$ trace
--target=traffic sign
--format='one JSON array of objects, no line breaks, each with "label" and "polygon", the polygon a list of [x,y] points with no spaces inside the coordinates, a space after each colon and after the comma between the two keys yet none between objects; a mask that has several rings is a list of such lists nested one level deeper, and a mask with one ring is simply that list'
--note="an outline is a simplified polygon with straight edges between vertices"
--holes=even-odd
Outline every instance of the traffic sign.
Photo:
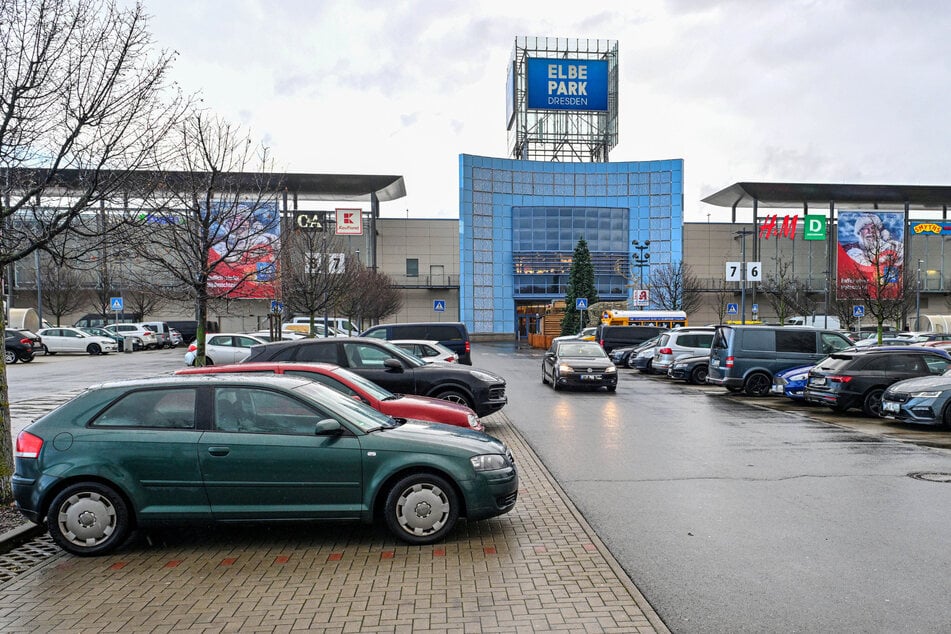
[{"label": "traffic sign", "polygon": [[727,306],[727,314],[731,315],[735,315],[739,313],[739,308],[738,304],[734,303],[728,303]]},{"label": "traffic sign", "polygon": [[575,305],[576,311],[587,310],[588,306],[588,302],[587,298],[580,297],[576,299],[576,307]]},{"label": "traffic sign", "polygon": [[865,305],[853,305],[853,316],[860,318],[865,316]]},{"label": "traffic sign", "polygon": [[113,311],[118,312],[122,311],[124,306],[122,297],[114,297],[110,299],[110,309]]},{"label": "traffic sign", "polygon": [[283,312],[283,303],[277,300],[272,300],[270,305],[270,309],[271,313],[279,313]]},{"label": "traffic sign", "polygon": [[433,300],[433,310],[436,312],[445,312],[446,308],[446,300]]},{"label": "traffic sign", "polygon": [[758,312],[758,305],[757,303],[753,303],[751,309],[751,311],[753,314],[757,314]]}]

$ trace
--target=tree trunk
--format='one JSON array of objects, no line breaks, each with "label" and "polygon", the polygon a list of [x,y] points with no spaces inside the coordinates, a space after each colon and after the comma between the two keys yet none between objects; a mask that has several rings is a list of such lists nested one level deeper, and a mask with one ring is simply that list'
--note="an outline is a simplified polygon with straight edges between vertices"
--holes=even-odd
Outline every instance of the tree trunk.
[{"label": "tree trunk", "polygon": [[[0,426],[0,456],[4,457],[0,466],[0,504],[8,504],[13,501],[12,482],[12,477],[14,470],[12,439],[12,423],[8,391],[7,369],[5,361],[0,358],[0,418],[3,422]],[[5,341],[5,326],[0,318],[0,335]]]}]

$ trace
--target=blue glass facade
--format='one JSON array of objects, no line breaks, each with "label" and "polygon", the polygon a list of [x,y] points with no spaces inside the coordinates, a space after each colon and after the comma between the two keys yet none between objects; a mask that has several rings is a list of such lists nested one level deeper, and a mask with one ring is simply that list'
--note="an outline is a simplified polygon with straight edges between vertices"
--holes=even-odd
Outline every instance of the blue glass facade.
[{"label": "blue glass facade", "polygon": [[613,270],[615,261],[631,262],[631,242],[649,240],[651,266],[682,261],[683,180],[683,160],[606,163],[557,163],[460,155],[460,315],[472,333],[512,334],[516,326],[516,302],[530,300],[547,302],[564,298],[571,257],[579,237],[584,237],[590,249],[601,299],[623,299],[629,296],[627,281]]}]

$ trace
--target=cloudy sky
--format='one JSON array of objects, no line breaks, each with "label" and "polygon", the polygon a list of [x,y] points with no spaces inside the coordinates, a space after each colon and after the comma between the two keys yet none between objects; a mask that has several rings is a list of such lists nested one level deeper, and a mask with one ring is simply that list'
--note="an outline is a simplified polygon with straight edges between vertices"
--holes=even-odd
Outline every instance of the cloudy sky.
[{"label": "cloudy sky", "polygon": [[144,0],[157,45],[178,51],[174,77],[188,92],[200,92],[208,108],[246,126],[272,148],[283,172],[402,174],[408,197],[382,206],[384,216],[458,218],[458,154],[506,156],[505,103],[506,68],[516,36],[613,39],[619,42],[620,95],[619,143],[610,155],[613,161],[683,158],[685,162],[685,214],[687,221],[726,220],[730,211],[702,204],[699,200],[737,181],[829,182],[948,185],[950,179],[951,8],[941,0],[598,0],[591,2],[552,0]]}]

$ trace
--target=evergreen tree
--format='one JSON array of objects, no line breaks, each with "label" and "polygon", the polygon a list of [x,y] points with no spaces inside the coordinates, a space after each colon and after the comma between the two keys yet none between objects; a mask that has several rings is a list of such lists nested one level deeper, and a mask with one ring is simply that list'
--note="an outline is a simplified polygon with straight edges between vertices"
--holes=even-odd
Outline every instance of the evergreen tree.
[{"label": "evergreen tree", "polygon": [[594,280],[594,270],[589,250],[585,239],[581,237],[576,245],[569,274],[569,280],[566,292],[566,311],[561,323],[561,335],[578,333],[582,329],[583,319],[587,317],[575,309],[576,299],[580,297],[586,298],[589,306],[599,301]]}]

